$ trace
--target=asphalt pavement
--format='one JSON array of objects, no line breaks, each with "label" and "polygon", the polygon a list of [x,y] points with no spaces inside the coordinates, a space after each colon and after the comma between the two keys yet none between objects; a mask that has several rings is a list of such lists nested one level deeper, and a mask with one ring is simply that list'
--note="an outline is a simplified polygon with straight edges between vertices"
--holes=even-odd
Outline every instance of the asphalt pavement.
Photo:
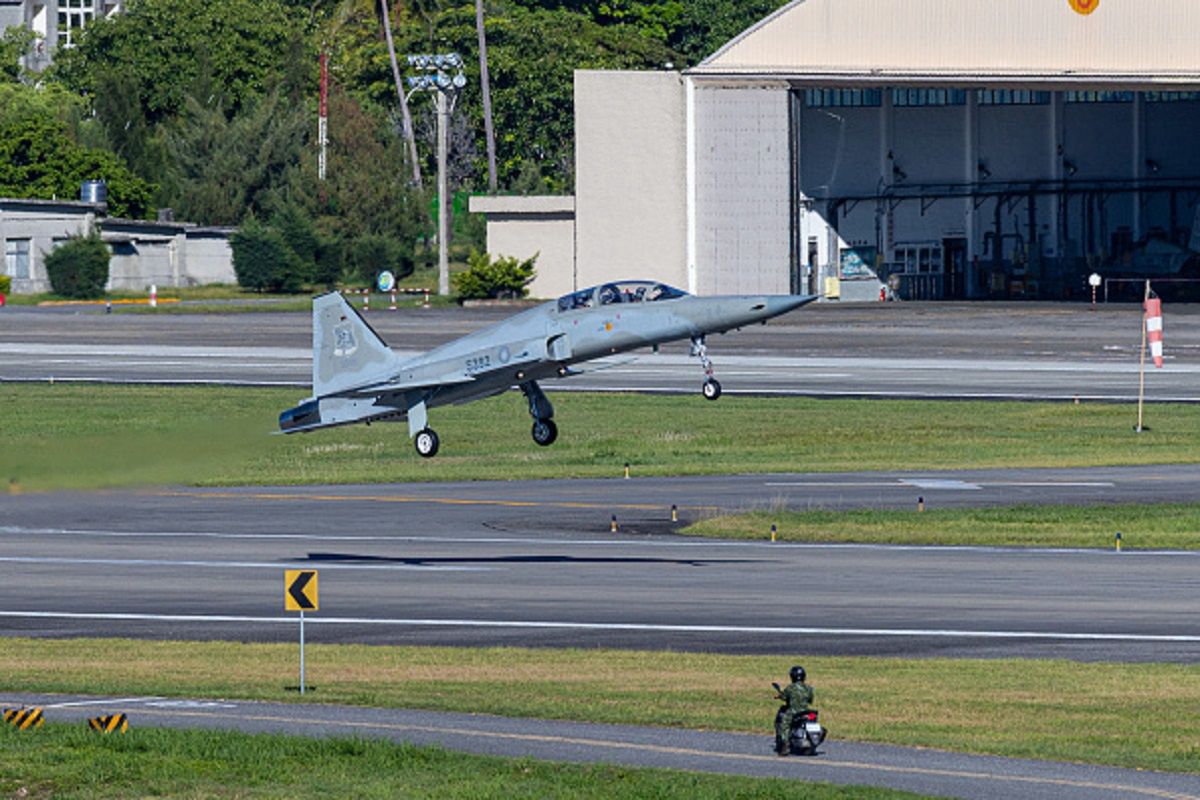
[{"label": "asphalt pavement", "polygon": [[[1141,317],[1138,305],[1116,305],[984,303],[968,304],[887,303],[850,306],[809,306],[773,321],[708,339],[717,375],[728,393],[820,396],[1069,399],[1129,402],[1137,397]],[[309,386],[311,373],[311,321],[303,313],[165,314],[104,314],[88,306],[46,309],[0,308],[0,380],[129,382]],[[586,374],[546,383],[546,390],[698,392],[703,374],[684,342],[666,345],[657,353],[641,351],[589,363]],[[410,303],[396,311],[370,311],[368,320],[397,352],[413,355],[513,314],[510,308],[418,308]],[[1200,395],[1200,310],[1178,305],[1165,311],[1165,367],[1147,372],[1148,401],[1195,402]]]},{"label": "asphalt pavement", "polygon": [[[1135,467],[1097,470],[1040,470],[490,482],[321,487],[190,488],[81,494],[32,494],[5,498],[0,540],[0,571],[7,599],[0,611],[0,633],[12,635],[102,635],[276,641],[290,639],[294,622],[280,607],[283,569],[319,569],[324,600],[309,622],[320,641],[338,642],[622,647],[756,653],[1069,658],[1085,660],[1200,662],[1200,552],[1114,552],[1107,537],[1093,550],[806,545],[779,542],[698,540],[675,535],[669,505],[677,504],[682,522],[719,511],[775,507],[911,507],[919,495],[930,509],[950,505],[1197,497],[1195,467]],[[1137,547],[1136,530],[1124,531],[1126,547]]]},{"label": "asphalt pavement", "polygon": [[[150,697],[108,697],[0,693],[0,707],[43,706],[48,720],[83,724],[83,719],[104,714],[127,713],[133,731],[145,726],[216,729],[323,736],[367,736],[482,754],[579,763],[593,762],[904,789],[921,795],[986,800],[1002,797],[1020,797],[1029,800],[1097,800],[1139,798],[1200,798],[1200,776],[1057,762],[972,755],[935,750],[837,741],[835,730],[816,756],[780,758],[772,753],[772,736],[511,718],[483,715],[323,705]],[[764,729],[769,732],[773,706],[764,702]]]}]

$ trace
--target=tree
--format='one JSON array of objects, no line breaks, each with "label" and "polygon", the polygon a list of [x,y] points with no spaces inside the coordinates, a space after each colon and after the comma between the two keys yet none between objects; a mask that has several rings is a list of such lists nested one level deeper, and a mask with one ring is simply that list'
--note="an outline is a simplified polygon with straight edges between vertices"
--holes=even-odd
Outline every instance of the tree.
[{"label": "tree", "polygon": [[279,190],[313,219],[319,233],[324,239],[348,242],[368,234],[387,236],[410,252],[427,224],[425,197],[420,189],[409,185],[402,167],[407,157],[406,148],[397,131],[384,120],[366,110],[335,83],[329,94],[330,117],[327,179],[322,183],[315,180],[317,165],[315,148],[304,148],[297,169],[289,171],[287,183]]},{"label": "tree", "polygon": [[487,153],[488,177],[488,188],[491,193],[495,193],[497,188],[495,138],[493,126],[493,115],[492,111],[484,15],[483,0],[475,0],[477,36],[480,70],[481,97]]},{"label": "tree", "polygon": [[110,251],[97,232],[85,237],[73,237],[47,254],[44,263],[54,293],[64,297],[82,299],[95,299],[103,296],[109,276]]},{"label": "tree", "polygon": [[667,40],[669,45],[683,55],[686,64],[694,66],[736,36],[783,5],[784,0],[744,0],[733,4],[725,0],[689,0],[683,7],[682,14],[670,31]]},{"label": "tree", "polygon": [[304,108],[287,103],[277,91],[247,102],[231,119],[220,105],[204,106],[199,99],[190,98],[184,113],[166,128],[166,147],[171,159],[167,194],[183,218],[208,224],[235,225],[249,212],[260,217],[268,216],[300,167],[311,132]]},{"label": "tree", "polygon": [[380,4],[389,58],[402,117],[403,133],[410,150],[410,164],[412,171],[414,184],[420,185],[421,181],[421,174],[420,163],[417,153],[414,129],[409,107],[400,74],[392,33],[390,18],[388,11],[388,0],[380,0]]},{"label": "tree", "polygon": [[21,59],[26,55],[37,38],[31,30],[23,26],[9,26],[0,35],[0,81],[14,83],[20,81],[23,73]]},{"label": "tree", "polygon": [[58,54],[53,73],[71,89],[94,97],[104,89],[104,77],[111,72],[127,76],[147,124],[156,125],[179,113],[198,81],[206,81],[211,73],[211,86],[219,87],[223,106],[230,115],[267,88],[270,77],[281,73],[291,30],[304,24],[304,16],[277,0],[142,0],[129,4],[124,13],[97,19],[84,28],[76,46]]},{"label": "tree", "polygon": [[368,234],[358,238],[351,245],[349,255],[349,268],[354,277],[367,284],[373,284],[381,271],[391,271],[398,279],[411,275],[415,267],[411,249],[406,250],[393,239],[382,236]]},{"label": "tree", "polygon": [[[543,174],[549,191],[568,191],[573,184],[573,77],[575,69],[598,68],[660,69],[679,57],[664,44],[644,35],[629,25],[601,25],[585,15],[564,9],[530,9],[512,4],[485,18],[490,83],[496,138],[498,184],[507,186],[526,161],[536,162]],[[430,27],[412,15],[396,21],[396,49],[401,52],[453,51],[468,55],[479,47],[474,0],[430,9]],[[385,104],[392,87],[387,77],[387,57],[383,45],[346,26],[346,34],[355,36],[355,44],[347,43],[336,57],[343,81],[366,93],[374,103]],[[455,113],[468,121],[479,143],[474,151],[484,154],[482,100],[478,93],[463,92]],[[479,84],[478,63],[466,58],[469,83]],[[423,146],[423,158],[433,159],[432,144]],[[486,164],[475,164],[472,174],[485,175]]]},{"label": "tree", "polygon": [[234,270],[240,286],[257,291],[282,292],[299,292],[312,274],[311,265],[303,264],[278,230],[264,225],[253,217],[249,217],[241,227],[230,239]]},{"label": "tree", "polygon": [[270,226],[279,232],[288,246],[301,262],[308,265],[316,265],[320,244],[318,235],[311,219],[293,202],[284,202],[271,218]]},{"label": "tree", "polygon": [[20,118],[0,127],[0,196],[44,199],[78,197],[82,181],[102,179],[107,183],[109,212],[112,216],[142,218],[150,212],[152,187],[134,174],[111,152],[82,147],[69,138],[64,124],[50,118]]}]

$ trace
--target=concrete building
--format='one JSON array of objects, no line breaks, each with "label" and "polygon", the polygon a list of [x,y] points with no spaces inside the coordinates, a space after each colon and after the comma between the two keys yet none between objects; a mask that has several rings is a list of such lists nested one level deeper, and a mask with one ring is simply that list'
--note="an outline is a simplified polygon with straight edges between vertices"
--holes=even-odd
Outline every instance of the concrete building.
[{"label": "concrete building", "polygon": [[233,229],[202,227],[187,223],[143,221],[104,217],[104,204],[73,201],[56,201],[0,198],[0,237],[5,253],[4,273],[12,278],[12,291],[16,293],[49,292],[51,288],[44,264],[45,255],[72,236],[86,236],[98,230],[112,252],[108,289],[143,291],[151,286],[174,287],[236,282],[228,239]]},{"label": "concrete building", "polygon": [[58,46],[70,47],[78,33],[88,22],[99,17],[106,17],[120,12],[124,5],[123,0],[0,0],[0,31],[12,26],[25,26],[32,30],[37,37],[33,51],[26,56],[24,65],[27,69],[40,70],[48,66]]},{"label": "concrete building", "polygon": [[[1107,279],[1181,281],[1200,279],[1200,149],[1193,144],[1200,119],[1200,51],[1190,43],[1200,17],[1195,0],[905,0],[796,0],[755,25],[688,72],[580,72],[576,74],[576,219],[572,287],[623,277],[654,277],[698,293],[801,291],[847,300],[876,300],[888,286],[904,298],[1062,298],[1083,295],[1087,275],[1097,271]],[[545,285],[565,286],[565,271]]]}]

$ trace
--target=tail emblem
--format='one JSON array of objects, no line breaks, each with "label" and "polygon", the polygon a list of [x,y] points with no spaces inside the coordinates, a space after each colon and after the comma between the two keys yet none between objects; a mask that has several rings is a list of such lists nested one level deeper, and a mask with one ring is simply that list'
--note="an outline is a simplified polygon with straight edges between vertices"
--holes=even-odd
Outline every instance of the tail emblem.
[{"label": "tail emblem", "polygon": [[334,328],[335,347],[333,354],[339,357],[350,356],[357,350],[358,346],[351,325],[347,323],[339,325]]}]

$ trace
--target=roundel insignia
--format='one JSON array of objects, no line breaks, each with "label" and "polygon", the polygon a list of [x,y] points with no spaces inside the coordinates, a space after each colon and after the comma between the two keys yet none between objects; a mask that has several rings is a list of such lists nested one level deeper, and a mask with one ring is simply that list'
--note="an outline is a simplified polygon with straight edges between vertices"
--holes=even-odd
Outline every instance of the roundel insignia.
[{"label": "roundel insignia", "polygon": [[1101,0],[1069,0],[1069,4],[1073,10],[1082,15],[1089,15],[1097,9]]}]

